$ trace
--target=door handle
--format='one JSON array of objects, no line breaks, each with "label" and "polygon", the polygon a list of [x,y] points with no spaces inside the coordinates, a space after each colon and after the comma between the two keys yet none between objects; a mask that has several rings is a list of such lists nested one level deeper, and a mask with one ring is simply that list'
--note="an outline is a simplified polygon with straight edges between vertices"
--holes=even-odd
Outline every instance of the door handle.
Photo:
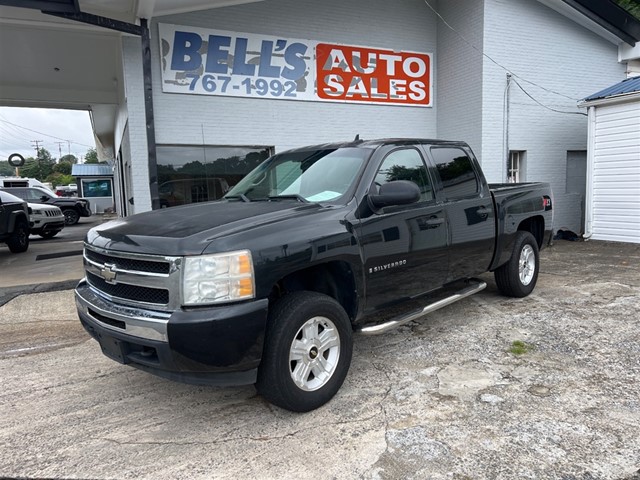
[{"label": "door handle", "polygon": [[491,209],[488,209],[483,206],[476,210],[476,212],[477,214],[482,217],[486,217],[491,211]]},{"label": "door handle", "polygon": [[426,221],[426,225],[432,228],[436,228],[444,223],[444,219],[442,218],[433,218]]}]

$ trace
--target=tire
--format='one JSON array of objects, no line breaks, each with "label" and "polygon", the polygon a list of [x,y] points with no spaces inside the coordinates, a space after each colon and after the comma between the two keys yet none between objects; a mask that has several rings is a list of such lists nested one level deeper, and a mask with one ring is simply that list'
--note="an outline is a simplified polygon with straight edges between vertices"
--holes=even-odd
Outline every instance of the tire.
[{"label": "tire", "polygon": [[516,236],[512,254],[510,260],[495,271],[495,279],[499,290],[503,295],[521,298],[530,294],[534,289],[537,281],[539,270],[539,250],[537,242],[531,233],[524,231],[519,231]]},{"label": "tire", "polygon": [[7,241],[7,245],[12,253],[21,253],[27,251],[29,244],[29,225],[23,220],[21,220],[16,223],[14,232],[11,236]]},{"label": "tire", "polygon": [[59,230],[54,230],[56,231],[47,231],[39,234],[42,238],[47,239],[49,239],[55,237],[59,232]]},{"label": "tire", "polygon": [[67,208],[69,209],[64,209],[63,212],[65,219],[65,225],[74,225],[78,223],[80,218],[79,214],[76,210],[72,208]]},{"label": "tire", "polygon": [[352,352],[352,329],[350,321],[346,313],[339,303],[329,296],[320,293],[303,291],[290,293],[278,300],[270,310],[262,361],[258,372],[257,391],[270,402],[287,410],[298,412],[306,412],[318,408],[330,400],[337,392],[345,379],[351,362]]}]

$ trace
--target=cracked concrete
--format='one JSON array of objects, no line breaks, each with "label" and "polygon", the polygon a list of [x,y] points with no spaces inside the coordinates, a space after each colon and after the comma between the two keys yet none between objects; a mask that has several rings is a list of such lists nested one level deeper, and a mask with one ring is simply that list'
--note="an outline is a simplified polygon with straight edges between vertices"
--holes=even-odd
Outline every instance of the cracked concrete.
[{"label": "cracked concrete", "polygon": [[[307,414],[293,414],[268,404],[250,387],[214,388],[173,383],[118,364],[102,356],[96,343],[85,334],[76,318],[72,290],[18,296],[0,308],[0,477],[92,478],[97,479],[130,478],[225,478],[500,479],[523,478],[640,480],[640,245],[562,242],[543,252],[539,283],[533,295],[522,300],[500,297],[490,274],[486,291],[379,337],[356,336],[352,368],[341,391],[328,405]],[[508,352],[515,339],[534,347],[522,356]]]}]

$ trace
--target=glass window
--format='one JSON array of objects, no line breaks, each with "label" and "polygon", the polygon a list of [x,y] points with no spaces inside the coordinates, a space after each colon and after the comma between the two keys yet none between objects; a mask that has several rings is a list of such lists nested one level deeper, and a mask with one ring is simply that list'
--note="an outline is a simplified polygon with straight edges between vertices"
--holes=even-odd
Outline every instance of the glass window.
[{"label": "glass window", "polygon": [[525,166],[525,151],[509,151],[509,162],[507,175],[507,179],[508,183],[517,183],[521,182],[525,180],[524,176]]},{"label": "glass window", "polygon": [[376,175],[374,183],[377,188],[386,183],[397,180],[406,180],[414,182],[420,189],[421,193],[421,197],[420,201],[429,201],[434,199],[433,191],[425,165],[419,152],[412,148],[393,151],[386,157]]},{"label": "glass window", "polygon": [[463,149],[452,147],[432,147],[430,150],[435,162],[443,187],[443,191],[445,198],[449,200],[473,196],[478,193],[478,186],[477,177],[472,164],[471,160]]},{"label": "glass window", "polygon": [[312,202],[323,202],[336,201],[345,194],[354,183],[358,172],[372,151],[364,148],[336,148],[317,150],[298,150],[276,155],[250,173],[228,193],[227,198],[244,196],[248,200],[268,200],[280,196],[297,196]]},{"label": "glass window", "polygon": [[229,147],[207,146],[167,146],[159,145],[157,149],[158,179],[158,187],[161,208],[220,199],[232,187],[264,160],[271,155],[272,147]]},{"label": "glass window", "polygon": [[98,179],[92,180],[82,179],[82,189],[83,197],[91,198],[102,197],[112,197],[112,184],[110,179]]}]

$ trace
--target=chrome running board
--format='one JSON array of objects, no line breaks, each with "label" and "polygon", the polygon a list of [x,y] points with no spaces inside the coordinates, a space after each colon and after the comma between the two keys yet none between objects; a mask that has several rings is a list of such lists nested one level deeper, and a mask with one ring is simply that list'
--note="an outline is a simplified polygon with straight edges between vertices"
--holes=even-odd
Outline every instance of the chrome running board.
[{"label": "chrome running board", "polygon": [[487,286],[486,282],[476,279],[469,279],[469,286],[447,297],[428,305],[419,311],[403,315],[398,316],[386,322],[370,326],[365,326],[355,331],[365,335],[376,335],[381,334],[421,317],[460,300],[483,290]]}]

